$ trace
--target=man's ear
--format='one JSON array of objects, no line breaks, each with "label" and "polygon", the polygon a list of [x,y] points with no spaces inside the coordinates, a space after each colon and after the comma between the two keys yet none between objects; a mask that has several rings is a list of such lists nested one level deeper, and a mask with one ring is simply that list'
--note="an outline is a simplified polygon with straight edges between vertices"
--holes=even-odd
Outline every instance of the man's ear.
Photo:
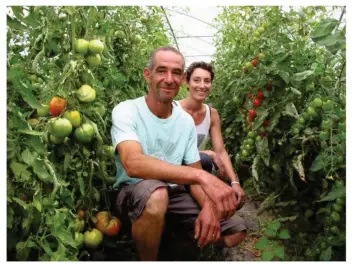
[{"label": "man's ear", "polygon": [[145,79],[148,84],[150,84],[151,73],[149,69],[148,68],[144,68],[143,70],[143,74]]}]

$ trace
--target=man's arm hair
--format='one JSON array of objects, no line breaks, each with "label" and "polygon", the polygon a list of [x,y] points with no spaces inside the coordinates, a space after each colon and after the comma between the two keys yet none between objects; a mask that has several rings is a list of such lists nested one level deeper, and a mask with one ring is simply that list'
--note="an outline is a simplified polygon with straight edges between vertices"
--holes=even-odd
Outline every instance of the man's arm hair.
[{"label": "man's arm hair", "polygon": [[199,168],[192,168],[185,166],[177,166],[157,159],[147,155],[144,155],[140,143],[136,141],[123,141],[117,145],[117,151],[123,166],[128,176],[132,177],[136,177],[144,179],[157,179],[172,183],[189,185],[192,184],[199,184],[206,178],[208,173]]}]

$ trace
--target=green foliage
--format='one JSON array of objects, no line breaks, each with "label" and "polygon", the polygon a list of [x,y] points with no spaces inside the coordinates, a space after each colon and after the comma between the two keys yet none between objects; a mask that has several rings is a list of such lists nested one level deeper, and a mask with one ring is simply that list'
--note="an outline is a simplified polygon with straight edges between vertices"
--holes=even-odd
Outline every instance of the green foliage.
[{"label": "green foliage", "polygon": [[[77,261],[87,257],[87,252],[75,241],[73,224],[78,210],[82,209],[85,213],[84,221],[87,230],[95,226],[91,218],[100,210],[110,210],[110,196],[115,179],[116,169],[114,157],[104,153],[105,147],[110,147],[111,112],[114,106],[124,100],[144,95],[147,91],[142,72],[152,51],[156,48],[168,44],[168,40],[162,10],[158,7],[120,6],[76,6],[8,6],[7,25],[7,164],[7,223],[8,233],[7,256],[8,260],[35,261]],[[53,143],[49,126],[52,117],[48,115],[39,115],[38,110],[43,105],[48,105],[54,96],[59,96],[67,100],[66,109],[80,111],[82,123],[89,123],[94,129],[94,137],[90,143],[80,144],[74,136],[74,131],[59,143]],[[76,39],[100,40],[105,47],[100,55],[100,63],[93,67],[88,61],[91,51],[84,55],[75,52]],[[96,100],[91,103],[80,103],[75,92],[84,84],[90,85],[96,92]]]},{"label": "green foliage", "polygon": [[[346,28],[342,19],[346,8],[312,7],[291,8],[287,9],[278,6],[258,7],[233,7],[224,7],[215,21],[219,29],[215,39],[216,49],[214,88],[209,100],[220,114],[225,145],[235,167],[249,168],[251,181],[247,181],[248,175],[239,170],[239,177],[248,185],[247,189],[264,199],[257,214],[270,210],[280,221],[292,223],[290,229],[299,233],[303,232],[312,239],[299,244],[299,250],[314,247],[312,238],[321,233],[329,234],[336,237],[345,230],[345,223],[341,220],[333,225],[331,219],[326,220],[319,210],[345,194],[346,164],[345,104],[346,84]],[[280,236],[296,245],[297,236],[289,236],[285,229],[281,232],[269,228],[263,235],[268,237]],[[343,260],[344,248],[333,247],[330,260]],[[250,131],[256,135],[255,149],[247,149],[247,143]],[[264,96],[259,106],[253,103],[260,90]],[[338,10],[343,13],[339,20],[332,18],[333,10]],[[272,250],[266,254],[264,259],[269,260],[275,256]],[[314,253],[309,260],[319,260],[321,253]],[[340,216],[345,216],[343,207],[336,204]],[[298,252],[291,248],[287,250],[294,259]],[[254,59],[256,67],[244,70]],[[279,203],[295,201],[296,205]],[[305,227],[315,227],[311,232]],[[343,183],[338,188],[336,183]],[[257,114],[252,116],[253,110]]]}]

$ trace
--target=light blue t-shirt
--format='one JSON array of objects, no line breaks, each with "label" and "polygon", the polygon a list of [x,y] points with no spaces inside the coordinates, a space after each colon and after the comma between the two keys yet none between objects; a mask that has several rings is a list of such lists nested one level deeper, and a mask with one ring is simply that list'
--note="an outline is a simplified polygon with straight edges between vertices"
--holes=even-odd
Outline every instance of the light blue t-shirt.
[{"label": "light blue t-shirt", "polygon": [[[139,98],[122,102],[113,108],[112,115],[112,124],[111,133],[113,146],[115,150],[118,144],[124,141],[129,140],[138,141],[141,145],[143,153],[174,165],[191,164],[200,160],[197,144],[197,134],[192,117],[177,106],[173,106],[172,115],[165,119],[161,119],[154,115],[148,107],[144,96]],[[117,154],[116,159],[117,172],[116,181],[113,187],[118,188],[121,183],[131,184],[141,181],[142,179],[128,176],[122,166],[119,154]]]}]

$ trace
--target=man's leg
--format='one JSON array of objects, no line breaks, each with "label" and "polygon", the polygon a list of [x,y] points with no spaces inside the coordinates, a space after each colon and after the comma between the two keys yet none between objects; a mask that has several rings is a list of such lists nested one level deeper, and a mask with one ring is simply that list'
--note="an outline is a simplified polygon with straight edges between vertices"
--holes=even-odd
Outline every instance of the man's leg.
[{"label": "man's leg", "polygon": [[156,260],[157,258],[161,237],[164,226],[164,221],[166,212],[168,205],[168,185],[164,182],[157,180],[144,180],[136,184],[131,184],[124,188],[118,194],[116,202],[117,210],[117,216],[123,220],[127,220],[132,226],[132,237],[135,241],[137,250],[141,261],[149,261]]},{"label": "man's leg", "polygon": [[240,217],[236,215],[234,215],[231,219],[227,220],[221,220],[221,228],[222,232],[221,236],[215,243],[215,245],[230,248],[235,246],[242,242],[246,237],[247,236],[246,227],[244,220]]},{"label": "man's leg", "polygon": [[158,251],[160,243],[162,232],[163,232],[165,216],[168,204],[168,193],[167,188],[162,187],[155,190],[151,195],[146,204],[145,208],[140,216],[132,226],[132,236],[136,243],[137,250],[139,254],[141,261],[153,261],[157,260]]}]

